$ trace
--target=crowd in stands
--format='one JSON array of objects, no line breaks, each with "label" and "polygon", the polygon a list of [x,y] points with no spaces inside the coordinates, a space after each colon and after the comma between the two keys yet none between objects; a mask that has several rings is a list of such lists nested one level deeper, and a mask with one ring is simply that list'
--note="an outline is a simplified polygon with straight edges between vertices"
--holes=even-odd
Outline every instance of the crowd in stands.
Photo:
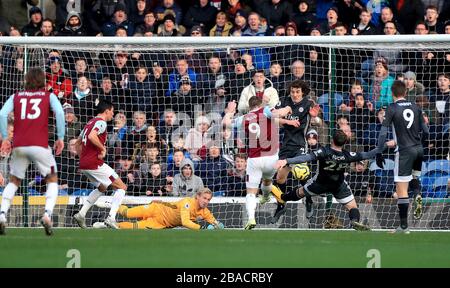
[{"label": "crowd in stands", "polygon": [[[100,98],[114,102],[116,114],[109,131],[107,160],[129,188],[128,195],[171,196],[192,196],[202,187],[208,187],[219,196],[245,196],[245,139],[239,138],[239,131],[222,130],[221,120],[230,101],[237,101],[240,114],[248,113],[248,99],[252,96],[261,97],[266,105],[274,108],[283,97],[287,97],[287,86],[294,80],[303,80],[312,88],[309,96],[322,107],[321,115],[311,120],[310,146],[329,143],[330,129],[338,127],[346,132],[350,140],[347,147],[352,151],[374,149],[386,107],[393,101],[390,89],[395,78],[407,83],[409,99],[420,106],[430,127],[430,137],[424,141],[426,161],[448,159],[450,142],[450,49],[355,49],[335,48],[334,91],[329,95],[328,49],[309,45],[288,45],[266,48],[212,49],[208,52],[185,49],[175,52],[126,49],[112,52],[91,50],[45,49],[44,61],[39,53],[28,55],[29,65],[42,65],[46,70],[48,89],[57,95],[63,105],[67,120],[66,149],[62,157],[57,157],[60,167],[61,188],[70,194],[87,186],[75,168],[78,160],[73,145],[83,126],[94,116],[96,103]],[[70,11],[68,1],[56,1],[56,19],[45,18],[40,8],[35,5],[29,9],[29,23],[23,27],[0,26],[0,36],[49,36],[156,37],[185,36],[189,37],[244,36],[354,35],[450,34],[450,1],[379,1],[376,9],[366,0],[313,1],[263,0],[241,0],[157,1],[134,0],[102,1],[83,1],[82,11]],[[3,45],[0,49],[0,99],[2,103],[17,90],[23,88],[24,47]],[[377,193],[376,175],[369,176],[368,162],[358,163],[349,176],[357,191],[371,190],[375,196],[389,197],[391,193]],[[6,165],[9,155],[2,155],[0,162],[0,187],[8,175]],[[388,153],[392,159],[395,143],[391,134]]]}]

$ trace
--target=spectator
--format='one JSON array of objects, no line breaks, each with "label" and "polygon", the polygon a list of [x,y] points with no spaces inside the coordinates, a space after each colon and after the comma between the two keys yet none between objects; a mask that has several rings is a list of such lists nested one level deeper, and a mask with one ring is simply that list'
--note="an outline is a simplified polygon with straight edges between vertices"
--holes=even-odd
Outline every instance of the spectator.
[{"label": "spectator", "polygon": [[133,69],[134,65],[132,59],[128,59],[128,53],[124,51],[118,51],[113,54],[113,63],[109,63],[109,61],[104,61],[106,62],[103,66],[101,70],[97,74],[97,79],[100,80],[105,76],[109,76],[110,80],[111,80],[114,87],[123,88],[121,89],[127,88],[129,79],[129,75],[134,73]]},{"label": "spectator", "polygon": [[416,101],[416,97],[419,96],[424,95],[425,89],[424,85],[419,82],[417,82],[415,73],[411,71],[407,71],[407,72],[403,74],[404,78],[404,83],[405,81],[407,91],[406,96],[406,100],[411,101],[409,102],[415,103]]},{"label": "spectator", "polygon": [[269,79],[272,83],[274,88],[275,88],[279,95],[284,96],[286,95],[285,86],[286,81],[285,76],[283,72],[283,68],[281,64],[279,62],[273,61],[272,62],[270,69]]},{"label": "spectator", "polygon": [[314,15],[310,10],[309,3],[307,0],[303,0],[298,2],[298,6],[293,10],[295,11],[291,18],[292,21],[294,21],[299,30],[298,33],[300,35],[310,35],[310,31],[313,26],[315,25],[316,19]]},{"label": "spectator", "polygon": [[[163,119],[164,119],[157,129],[161,138],[167,145],[169,149],[173,149],[174,142],[180,138],[184,136],[185,132],[187,133],[184,128],[179,126],[180,121],[177,117],[177,115],[175,111],[171,109],[167,109],[163,115]],[[184,122],[183,125],[187,125]]]},{"label": "spectator", "polygon": [[[238,10],[235,15],[234,20],[232,23],[234,23],[234,26],[231,31],[230,30],[232,36],[241,36],[243,32],[244,31],[248,28],[247,23],[247,13],[243,10]],[[229,14],[227,14],[228,19],[230,19],[230,18]]]},{"label": "spectator", "polygon": [[228,20],[226,13],[225,13],[221,11],[217,13],[215,23],[217,24],[212,27],[212,28],[209,33],[209,36],[230,36],[231,32],[233,28],[233,24],[230,22]]},{"label": "spectator", "polygon": [[230,92],[225,89],[228,85],[228,76],[225,72],[222,66],[222,62],[219,56],[214,54],[209,57],[208,64],[208,68],[207,72],[202,74],[200,77],[199,84],[205,96],[212,95],[216,95],[220,97],[225,98],[225,93]]},{"label": "spectator", "polygon": [[421,0],[412,0],[408,1],[400,0],[393,0],[391,7],[395,7],[397,20],[404,28],[406,34],[413,34],[414,30],[414,24],[418,21],[423,17],[424,6]]},{"label": "spectator", "polygon": [[160,157],[166,157],[167,151],[167,145],[164,139],[161,138],[155,126],[151,125],[147,127],[145,147],[146,146],[156,146],[160,151]]},{"label": "spectator", "polygon": [[136,111],[138,110],[145,111],[147,119],[152,119],[152,113],[157,112],[157,106],[151,105],[153,101],[152,98],[156,98],[154,87],[152,82],[150,82],[149,76],[147,68],[143,66],[140,66],[135,69],[135,73],[129,77],[129,81],[127,86],[125,90],[126,95],[131,98],[129,100],[132,107],[132,111]]},{"label": "spectator", "polygon": [[131,155],[122,155],[119,161],[119,167],[117,170],[118,175],[121,179],[127,186],[127,191],[129,195],[138,196],[140,187],[139,186],[139,172],[136,166],[134,157],[130,154]]},{"label": "spectator", "polygon": [[200,162],[199,169],[199,174],[201,178],[205,181],[205,185],[213,191],[216,192],[222,192],[226,190],[227,162],[221,154],[220,145],[217,141],[210,141],[207,146],[208,152],[206,158]]},{"label": "spectator", "polygon": [[146,143],[146,134],[147,130],[146,117],[146,113],[142,111],[135,111],[133,114],[133,125],[128,133],[126,134],[124,144],[125,144],[123,148],[125,149],[122,154],[125,155],[131,155],[135,156],[141,154],[142,143]]},{"label": "spectator", "polygon": [[134,24],[129,20],[128,20],[126,4],[119,3],[115,6],[113,15],[110,21],[106,22],[102,27],[101,32],[102,30],[102,36],[115,36],[116,30],[120,27],[124,28],[127,32],[128,37],[129,36],[133,36],[134,34]]},{"label": "spectator", "polygon": [[388,22],[393,22],[395,26],[398,33],[400,34],[404,34],[404,29],[399,22],[395,20],[393,10],[389,7],[382,7],[380,18],[381,20],[378,26],[379,28],[377,33],[381,35],[385,34],[385,24]]},{"label": "spectator", "polygon": [[184,16],[183,23],[187,30],[190,30],[194,26],[198,25],[202,27],[205,31],[209,31],[213,26],[214,20],[216,16],[217,9],[212,6],[211,5],[209,0],[198,0],[189,8]]},{"label": "spectator", "polygon": [[[385,114],[385,108],[381,108],[377,110],[376,115],[376,122],[374,123],[369,123],[368,128],[364,131],[363,144],[368,146],[370,150],[376,147],[377,143],[378,136],[381,129],[383,120],[384,120]],[[387,139],[393,139],[392,132],[389,128]],[[393,149],[389,149],[387,154],[393,155],[394,153]],[[389,141],[391,145],[387,147],[395,146],[395,144],[393,140]]]},{"label": "spectator", "polygon": [[242,32],[242,36],[265,36],[267,32],[267,27],[264,27],[261,23],[261,18],[259,14],[255,12],[250,12],[247,19],[248,23],[248,28]]},{"label": "spectator", "polygon": [[390,76],[386,59],[382,58],[378,58],[375,63],[375,72],[374,77],[369,93],[370,101],[375,105],[376,109],[387,106],[393,102],[391,87],[394,81],[394,77]]},{"label": "spectator", "polygon": [[167,161],[168,165],[167,171],[167,175],[173,177],[181,172],[181,164],[182,163],[184,159],[191,159],[186,155],[190,154],[182,148],[177,146],[177,148],[174,148],[171,156],[169,153]]},{"label": "spectator", "polygon": [[124,140],[128,130],[127,122],[127,118],[124,112],[119,109],[114,118],[113,132],[108,134],[108,139],[107,143],[108,147],[108,151],[107,155],[111,158],[108,158],[109,162],[113,162],[115,168],[116,164],[122,153],[122,141]]},{"label": "spectator", "polygon": [[143,35],[149,32],[153,33],[151,34],[156,36],[158,27],[155,14],[153,11],[147,10],[145,13],[143,23],[137,25],[135,32],[135,36],[138,35]]},{"label": "spectator", "polygon": [[166,22],[165,21],[164,19],[168,14],[169,13],[174,16],[173,23],[179,25],[177,24],[181,24],[181,22],[183,17],[182,10],[178,4],[173,2],[175,1],[173,0],[161,0],[160,3],[154,10],[156,14],[158,21]]},{"label": "spectator", "polygon": [[260,70],[256,70],[253,74],[253,79],[252,83],[244,88],[241,93],[238,106],[238,111],[243,114],[247,113],[249,110],[248,101],[252,96],[256,96],[262,99],[264,104],[272,108],[279,102],[279,98],[277,90],[273,86],[272,82],[265,77],[264,71]]},{"label": "spectator", "polygon": [[[140,174],[149,174],[152,163],[161,162],[162,162],[161,151],[158,145],[153,143],[154,144],[148,144],[144,146],[143,144],[142,149],[142,155],[139,155],[139,168]],[[166,165],[164,165],[164,170],[168,169]]]},{"label": "spectator", "polygon": [[[351,123],[351,127],[355,134],[356,139],[359,144],[363,144],[363,135],[364,131],[368,129],[368,124],[373,121],[374,112],[374,108],[372,103],[368,101],[366,102],[363,94],[357,94],[355,98],[355,105],[350,113],[349,122]],[[368,152],[370,150],[369,147],[364,147],[364,151]]]},{"label": "spectator", "polygon": [[77,84],[76,86],[70,103],[71,103],[75,111],[75,115],[79,115],[80,122],[84,124],[88,122],[91,117],[91,115],[95,114],[96,109],[96,105],[99,100],[96,96],[91,93],[91,81],[84,76],[82,76],[77,80]]},{"label": "spectator", "polygon": [[339,13],[339,21],[341,21],[347,27],[351,27],[351,24],[356,23],[359,21],[359,17],[360,13],[364,8],[359,1],[343,0],[338,0],[336,4],[336,8],[338,9]]},{"label": "spectator", "polygon": [[295,22],[290,21],[288,22],[287,22],[285,27],[286,35],[287,36],[298,36],[297,27],[295,23]]},{"label": "spectator", "polygon": [[110,76],[105,74],[100,81],[100,87],[94,87],[92,93],[94,97],[99,99],[103,99],[115,104],[116,110],[126,111],[126,118],[131,118],[132,111],[127,104],[126,100],[128,99],[124,97],[123,89],[118,88],[114,85],[112,80],[111,80]]},{"label": "spectator", "polygon": [[227,15],[230,20],[234,21],[235,17],[237,17],[238,11],[247,16],[252,10],[251,7],[248,6],[244,3],[242,3],[246,1],[234,0],[229,0],[225,8],[224,6],[221,10],[226,12]]},{"label": "spectator", "polygon": [[247,156],[244,154],[236,154],[233,167],[228,169],[227,173],[226,196],[235,197],[245,197],[246,193],[246,185],[245,187],[246,179],[246,174]]},{"label": "spectator", "polygon": [[182,58],[177,60],[176,64],[176,68],[169,76],[169,87],[166,93],[166,97],[171,95],[180,88],[181,81],[181,77],[187,75],[194,86],[196,83],[197,79],[197,75],[195,71],[189,67],[188,61],[184,58]]},{"label": "spectator", "polygon": [[158,36],[166,36],[164,37],[171,36],[181,36],[184,34],[183,33],[179,28],[175,21],[175,17],[173,14],[169,13],[162,18],[162,24],[159,25],[158,28],[157,32]]},{"label": "spectator", "polygon": [[338,9],[335,7],[330,7],[327,12],[326,14],[327,20],[321,23],[319,27],[323,34],[327,34],[328,33],[335,28],[335,24],[338,22],[339,14]]},{"label": "spectator", "polygon": [[180,197],[192,196],[196,194],[198,190],[204,187],[204,185],[201,177],[194,175],[194,166],[193,162],[189,159],[184,159],[180,166],[180,173],[174,176],[173,185],[173,192],[171,196]]},{"label": "spectator", "polygon": [[59,98],[62,103],[68,102],[70,104],[72,101],[71,97],[72,95],[72,82],[69,75],[62,69],[62,64],[60,56],[50,56],[48,59],[49,66],[47,69],[46,74],[47,86],[47,90],[55,94]]},{"label": "spectator", "polygon": [[438,77],[438,84],[439,90],[435,98],[433,98],[431,102],[434,102],[437,112],[437,119],[436,123],[443,126],[443,131],[450,134],[450,74],[440,74]]},{"label": "spectator", "polygon": [[206,146],[210,139],[209,130],[211,126],[211,122],[208,118],[204,116],[199,116],[195,121],[195,127],[190,129],[188,133],[186,138],[185,147],[191,156],[194,161],[201,161],[201,156],[199,153],[201,148]]},{"label": "spectator", "polygon": [[275,27],[280,25],[284,25],[288,22],[292,12],[292,7],[291,3],[283,0],[273,0],[269,1],[262,2],[262,5],[258,5],[257,10],[260,14],[263,17],[267,20],[268,26],[269,31],[273,31]]},{"label": "spectator", "polygon": [[43,17],[42,12],[40,8],[36,6],[32,6],[29,11],[29,16],[30,22],[22,28],[21,33],[24,37],[26,35],[29,36],[36,36],[37,33],[40,32],[40,29]]},{"label": "spectator", "polygon": [[147,5],[147,0],[135,0],[135,8],[137,9],[132,9],[135,11],[130,11],[130,21],[136,26],[141,25],[145,22],[144,21],[146,15],[146,11],[150,10],[149,9]]},{"label": "spectator", "polygon": [[147,174],[142,175],[140,185],[140,189],[141,195],[145,193],[145,195],[150,196],[168,196],[168,191],[166,191],[167,180],[162,170],[161,163],[157,162],[151,163],[151,167]]},{"label": "spectator", "polygon": [[363,94],[363,87],[360,81],[356,79],[354,79],[351,85],[350,92],[347,97],[344,97],[344,103],[341,104],[339,108],[342,112],[351,112],[355,106],[355,100],[357,95],[359,94]]},{"label": "spectator", "polygon": [[87,63],[85,58],[79,58],[75,60],[75,70],[72,70],[71,74],[71,78],[75,86],[77,83],[78,78],[79,78],[83,76],[90,80],[95,79],[96,76],[95,73],[89,71]]},{"label": "spectator", "polygon": [[[64,106],[64,110],[66,123],[66,132],[65,134],[64,141],[67,147],[69,147],[69,140],[71,139],[78,138],[82,129],[82,123],[79,122],[78,117],[77,117],[73,108],[70,104],[68,104]],[[69,151],[63,150],[64,155],[68,156]]]},{"label": "spectator", "polygon": [[371,22],[372,17],[372,13],[365,9],[364,9],[362,10],[361,10],[359,19],[360,19],[359,23],[353,23],[351,31],[352,36],[353,35],[374,35],[378,32]]},{"label": "spectator", "polygon": [[241,58],[234,59],[234,67],[233,71],[229,73],[229,85],[225,90],[229,91],[229,98],[233,101],[238,101],[241,91],[241,87],[244,87],[250,84],[252,80],[251,73],[247,70],[246,66],[246,62]]},{"label": "spectator", "polygon": [[310,79],[308,78],[310,77],[305,74],[305,65],[303,61],[299,60],[295,60],[290,66],[290,74],[287,75],[286,78],[287,83],[290,83],[296,80],[302,80],[309,83],[312,85],[315,83],[311,83]]},{"label": "spectator", "polygon": [[45,18],[42,22],[40,29],[40,31],[36,33],[36,36],[44,36],[46,37],[55,36],[56,32],[55,34],[54,28],[55,28],[53,20],[49,18]]},{"label": "spectator", "polygon": [[425,10],[425,14],[424,19],[425,17],[425,22],[429,32],[434,32],[440,34],[444,34],[444,24],[440,21],[439,16],[439,11],[437,6],[433,5],[428,5]]},{"label": "spectator", "polygon": [[64,26],[60,28],[59,33],[58,31],[57,36],[86,36],[87,34],[84,28],[83,24],[82,19],[79,13],[75,11],[71,11],[67,16],[67,18],[66,22]]}]

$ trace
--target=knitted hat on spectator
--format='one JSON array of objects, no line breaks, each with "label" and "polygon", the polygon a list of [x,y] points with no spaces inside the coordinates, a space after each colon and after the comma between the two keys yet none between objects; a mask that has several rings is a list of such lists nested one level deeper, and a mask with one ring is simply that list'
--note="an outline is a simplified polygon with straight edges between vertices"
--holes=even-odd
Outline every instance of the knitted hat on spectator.
[{"label": "knitted hat on spectator", "polygon": [[315,138],[317,141],[318,137],[318,132],[314,129],[312,129],[308,131],[306,135],[307,135],[307,138]]},{"label": "knitted hat on spectator", "polygon": [[246,13],[247,12],[241,9],[240,9],[235,13],[235,17],[239,16],[243,17],[247,19],[248,14]]},{"label": "knitted hat on spectator", "polygon": [[34,6],[30,8],[29,12],[29,16],[30,18],[33,14],[40,13],[42,16],[42,12],[40,8],[36,6]]},{"label": "knitted hat on spectator", "polygon": [[339,15],[339,12],[337,7],[331,6],[333,7],[330,7],[327,11],[327,12],[331,10],[332,10],[337,14]]},{"label": "knitted hat on spectator", "polygon": [[198,33],[203,34],[203,30],[201,26],[199,25],[194,25],[191,29],[191,33],[196,32],[200,32]]},{"label": "knitted hat on spectator", "polygon": [[191,81],[188,75],[185,75],[181,77],[180,81],[183,85],[183,83],[187,83],[190,84],[191,82]]},{"label": "knitted hat on spectator", "polygon": [[175,18],[176,17],[172,14],[170,13],[166,15],[165,15],[163,19],[163,23],[167,20],[169,20],[173,22],[174,23],[176,23]]},{"label": "knitted hat on spectator", "polygon": [[237,58],[236,60],[235,58],[234,64],[236,65],[240,64],[244,66],[245,68],[246,66],[246,62],[245,60],[241,58]]},{"label": "knitted hat on spectator", "polygon": [[114,13],[116,13],[118,11],[122,11],[126,13],[126,7],[123,3],[120,3],[116,4],[116,5],[114,9]]},{"label": "knitted hat on spectator", "polygon": [[382,57],[378,57],[375,63],[376,66],[378,63],[382,63],[381,64],[386,70],[388,70],[388,65],[386,59]]},{"label": "knitted hat on spectator", "polygon": [[64,108],[63,109],[65,114],[70,113],[74,114],[74,109],[69,103],[68,105],[64,105]]},{"label": "knitted hat on spectator", "polygon": [[405,79],[409,79],[416,80],[416,75],[415,73],[411,71],[408,71],[404,73],[404,75]]},{"label": "knitted hat on spectator", "polygon": [[315,30],[319,31],[319,32],[322,36],[323,32],[320,27],[319,25],[315,25],[317,26],[313,26],[311,29],[311,31]]},{"label": "knitted hat on spectator", "polygon": [[286,23],[285,27],[286,31],[288,27],[292,27],[290,28],[294,29],[296,35],[297,33],[298,35],[297,26],[295,23],[296,22],[290,21]]}]

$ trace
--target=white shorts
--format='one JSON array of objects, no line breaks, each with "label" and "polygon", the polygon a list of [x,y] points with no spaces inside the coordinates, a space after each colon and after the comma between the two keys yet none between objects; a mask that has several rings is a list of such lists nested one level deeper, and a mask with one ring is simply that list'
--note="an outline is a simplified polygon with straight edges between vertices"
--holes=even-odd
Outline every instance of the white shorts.
[{"label": "white shorts", "polygon": [[118,178],[119,178],[118,174],[108,165],[104,163],[103,165],[98,168],[94,170],[80,170],[82,174],[84,174],[94,186],[98,188],[101,184],[102,185],[107,188],[108,187]]},{"label": "white shorts", "polygon": [[256,158],[248,158],[246,171],[247,177],[246,188],[258,188],[262,178],[263,179],[272,179],[276,172],[274,166],[278,160],[278,154],[260,157]]},{"label": "white shorts", "polygon": [[26,171],[30,163],[31,162],[35,163],[42,176],[46,177],[48,175],[57,173],[57,167],[56,162],[52,154],[52,150],[48,147],[49,148],[45,148],[38,146],[28,146],[24,147],[17,147],[13,149],[10,162],[10,174],[20,179],[24,179],[25,177]]}]

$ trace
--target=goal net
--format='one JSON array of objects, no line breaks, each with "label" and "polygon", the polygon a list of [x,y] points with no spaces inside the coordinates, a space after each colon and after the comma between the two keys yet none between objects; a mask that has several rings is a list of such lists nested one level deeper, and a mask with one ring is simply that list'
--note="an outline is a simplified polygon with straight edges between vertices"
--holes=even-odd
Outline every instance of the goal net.
[{"label": "goal net", "polygon": [[[215,193],[210,207],[217,219],[224,223],[226,228],[242,228],[247,220],[245,204],[245,140],[238,131],[224,129],[221,122],[229,101],[238,101],[254,85],[253,71],[264,70],[263,94],[256,93],[273,106],[289,95],[288,85],[295,79],[305,80],[311,88],[309,97],[321,106],[319,117],[311,118],[305,136],[311,150],[317,149],[317,144],[328,145],[333,128],[341,127],[351,138],[345,148],[353,152],[370,150],[375,147],[385,108],[392,102],[390,87],[395,79],[404,80],[408,88],[407,98],[421,106],[430,128],[430,137],[424,140],[425,154],[421,177],[424,213],[421,219],[414,219],[410,208],[410,227],[424,229],[450,229],[448,189],[449,161],[450,58],[449,37],[403,37],[252,37],[211,39],[186,37],[145,39],[49,38],[18,40],[1,39],[0,86],[1,104],[15,91],[23,88],[24,73],[31,67],[40,67],[46,71],[48,89],[55,93],[63,105],[67,122],[64,153],[56,158],[59,172],[59,195],[53,218],[56,227],[77,227],[72,217],[78,211],[93,187],[78,171],[78,159],[73,144],[88,120],[95,116],[95,104],[101,99],[112,101],[116,112],[114,119],[108,126],[108,134],[106,163],[115,169],[128,188],[124,204],[131,206],[149,203],[154,200],[173,201],[192,194],[193,188],[188,185],[173,186],[174,176],[180,173],[181,162],[186,158],[193,162],[194,172]],[[387,229],[399,226],[394,181],[394,146],[385,151],[386,164],[384,169],[377,167],[373,160],[354,163],[346,174],[347,181],[356,197],[362,220],[373,228]],[[305,206],[302,201],[288,203],[287,213],[275,223],[270,223],[277,203],[274,199],[257,207],[257,228],[349,228],[348,215],[333,197],[313,197],[313,215],[309,220],[305,216]],[[8,214],[8,226],[36,227],[44,208],[46,186],[36,167],[30,166]],[[107,217],[107,208],[93,207],[87,215],[88,226]],[[9,176],[9,155],[1,155],[2,191]],[[297,189],[300,183],[289,174],[287,191]],[[51,146],[54,140],[54,118],[49,120]],[[98,200],[107,203],[112,190]],[[318,164],[310,163],[312,177]],[[10,137],[15,133],[10,124]],[[280,127],[280,142],[284,134]],[[391,132],[387,139],[393,140]]]}]

